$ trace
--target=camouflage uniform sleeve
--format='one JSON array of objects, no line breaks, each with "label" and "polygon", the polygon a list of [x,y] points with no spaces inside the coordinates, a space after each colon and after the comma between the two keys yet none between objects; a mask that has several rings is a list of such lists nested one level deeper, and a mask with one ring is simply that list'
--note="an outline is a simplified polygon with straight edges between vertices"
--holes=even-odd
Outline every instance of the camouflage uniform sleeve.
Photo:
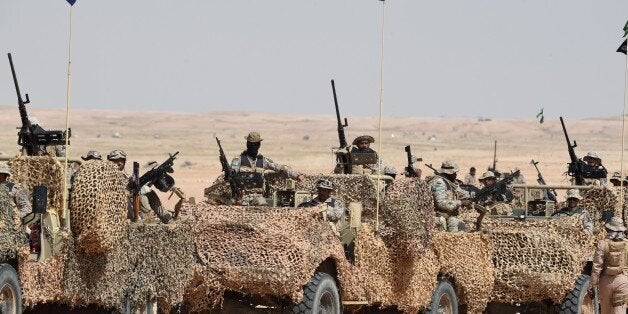
[{"label": "camouflage uniform sleeve", "polygon": [[599,243],[594,253],[593,259],[593,263],[591,272],[591,276],[590,287],[597,285],[599,280],[599,277],[603,268],[603,257],[606,245],[606,241],[602,240]]},{"label": "camouflage uniform sleeve", "polygon": [[327,219],[331,221],[336,221],[342,218],[345,214],[345,207],[343,202],[339,200],[335,200],[334,205],[335,206],[329,206],[328,208],[327,215]]},{"label": "camouflage uniform sleeve", "polygon": [[458,208],[462,203],[458,200],[454,200],[449,198],[447,194],[448,189],[446,183],[440,178],[436,178],[431,182],[430,186],[434,199],[435,206],[438,211],[451,212]]},{"label": "camouflage uniform sleeve", "polygon": [[299,172],[294,171],[289,167],[285,165],[281,165],[273,162],[271,159],[264,157],[263,166],[264,169],[268,170],[272,170],[276,172],[280,172],[284,173],[290,177],[290,178],[295,179],[301,175]]},{"label": "camouflage uniform sleeve", "polygon": [[15,185],[9,193],[16,205],[19,211],[21,219],[27,215],[32,212],[32,206],[29,200],[28,190],[24,188]]},{"label": "camouflage uniform sleeve", "polygon": [[591,219],[590,216],[586,210],[584,210],[580,218],[582,222],[583,228],[589,235],[593,235],[593,224]]}]

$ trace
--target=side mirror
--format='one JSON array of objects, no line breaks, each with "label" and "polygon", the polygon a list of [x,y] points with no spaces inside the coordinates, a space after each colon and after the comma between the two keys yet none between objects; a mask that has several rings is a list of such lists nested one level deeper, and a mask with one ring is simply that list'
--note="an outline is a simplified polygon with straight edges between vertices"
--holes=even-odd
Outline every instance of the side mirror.
[{"label": "side mirror", "polygon": [[35,186],[33,189],[33,194],[32,211],[33,213],[44,214],[46,213],[47,201],[47,196],[48,188],[45,186]]}]

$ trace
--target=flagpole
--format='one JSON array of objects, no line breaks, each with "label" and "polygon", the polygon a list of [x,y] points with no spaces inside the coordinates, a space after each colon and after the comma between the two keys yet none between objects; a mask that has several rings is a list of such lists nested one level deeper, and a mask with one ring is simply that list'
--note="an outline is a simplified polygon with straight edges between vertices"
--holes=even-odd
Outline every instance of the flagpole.
[{"label": "flagpole", "polygon": [[[625,82],[624,103],[622,115],[622,132],[621,141],[622,139],[621,148],[621,152],[620,171],[621,175],[620,182],[620,207],[621,211],[620,213],[621,217],[625,219],[623,216],[624,200],[624,158],[625,136],[625,128],[626,108],[628,105],[628,54],[626,54],[625,78]],[[628,26],[628,21],[626,25]]]},{"label": "flagpole", "polygon": [[69,14],[69,22],[68,45],[68,57],[66,91],[66,118],[65,141],[64,171],[63,173],[64,177],[63,186],[63,217],[65,220],[65,227],[69,228],[70,225],[68,209],[68,156],[70,151],[69,146],[69,127],[70,123],[69,119],[70,115],[71,80],[71,54],[72,32],[72,16],[73,6],[71,3]]},{"label": "flagpole", "polygon": [[[378,167],[380,175],[384,173],[382,167],[381,161],[382,143],[382,131],[383,105],[384,83],[384,37],[385,15],[385,0],[380,0],[382,3],[381,32],[381,48],[380,71],[380,86],[379,109],[379,120],[378,151]],[[376,218],[375,231],[378,232],[379,222],[379,211],[381,203],[380,196],[380,188],[381,180],[377,179],[377,191],[376,195],[377,199],[376,208]]]}]

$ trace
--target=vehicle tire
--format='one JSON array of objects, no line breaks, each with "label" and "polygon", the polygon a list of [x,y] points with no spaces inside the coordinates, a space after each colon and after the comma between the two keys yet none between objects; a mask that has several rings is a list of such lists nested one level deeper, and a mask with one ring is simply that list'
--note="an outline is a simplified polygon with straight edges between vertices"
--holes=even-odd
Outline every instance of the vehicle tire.
[{"label": "vehicle tire", "polygon": [[136,308],[133,307],[132,302],[130,296],[126,295],[124,300],[123,309],[123,314],[158,314],[158,306],[156,298],[147,298],[145,303],[142,307]]},{"label": "vehicle tire", "polygon": [[444,278],[438,279],[438,283],[432,295],[430,306],[427,313],[434,314],[438,313],[441,314],[458,314],[458,302],[456,294],[453,286],[450,281]]},{"label": "vehicle tire", "polygon": [[291,313],[305,313],[310,314],[327,313],[338,314],[342,313],[342,307],[337,286],[334,278],[326,273],[316,272],[310,281],[304,288],[303,299],[298,303],[292,306]]},{"label": "vehicle tire", "polygon": [[17,273],[11,265],[7,264],[0,264],[0,313],[17,314],[22,313],[22,301],[21,290]]},{"label": "vehicle tire", "polygon": [[589,275],[581,274],[576,281],[575,287],[565,297],[559,307],[559,313],[563,314],[590,313],[600,313],[599,298],[598,294],[596,292],[593,298],[587,293],[589,285],[591,279]]}]

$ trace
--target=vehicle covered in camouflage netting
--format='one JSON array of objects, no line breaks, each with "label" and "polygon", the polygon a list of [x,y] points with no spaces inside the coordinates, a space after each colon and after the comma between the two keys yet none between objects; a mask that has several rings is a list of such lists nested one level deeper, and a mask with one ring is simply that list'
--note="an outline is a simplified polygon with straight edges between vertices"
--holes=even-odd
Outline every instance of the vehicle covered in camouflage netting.
[{"label": "vehicle covered in camouflage netting", "polygon": [[[312,191],[315,181],[322,178],[330,180],[336,188],[334,196],[348,205],[349,225],[355,237],[354,241],[346,241],[336,233],[336,227],[322,218],[320,207],[306,208],[284,207],[255,207],[216,205],[208,202],[186,206],[185,210],[195,218],[195,237],[200,263],[186,296],[190,311],[224,307],[227,312],[234,299],[245,305],[261,305],[301,312],[322,309],[335,313],[342,309],[354,309],[362,306],[378,308],[390,307],[409,312],[425,309],[434,312],[457,313],[459,304],[473,314],[482,312],[486,307],[494,282],[491,240],[481,233],[443,233],[435,231],[433,201],[426,183],[417,179],[403,178],[392,181],[390,177],[376,177],[365,175],[308,175],[304,181],[297,184],[295,191]],[[289,180],[281,174],[265,173],[267,195],[275,195],[290,188]],[[382,190],[387,181],[389,185],[381,196],[382,207],[377,211],[377,197],[378,183]],[[211,188],[214,196],[220,188]],[[225,184],[222,191],[228,193]]]},{"label": "vehicle covered in camouflage netting", "polygon": [[[55,305],[58,312],[59,306],[78,307],[112,308],[124,312],[148,310],[158,305],[165,310],[182,302],[185,287],[191,279],[195,262],[192,225],[185,221],[165,225],[158,223],[131,223],[127,218],[126,179],[113,163],[105,161],[88,161],[77,167],[69,197],[69,216],[63,213],[62,201],[63,167],[57,159],[50,157],[19,157],[9,161],[13,173],[12,180],[32,190],[36,186],[46,186],[48,190],[45,211],[33,213],[27,225],[30,229],[40,226],[42,231],[34,243],[39,242],[39,246],[33,248],[33,238],[30,245],[26,239],[26,230],[10,204],[4,189],[0,189],[0,204],[2,208],[0,226],[3,236],[0,242],[1,271],[0,278],[11,278],[10,283],[5,282],[0,283],[4,298],[13,291],[14,309],[5,303],[4,312],[18,312],[23,304],[27,308]],[[60,225],[66,222],[70,216],[70,226]]]}]

